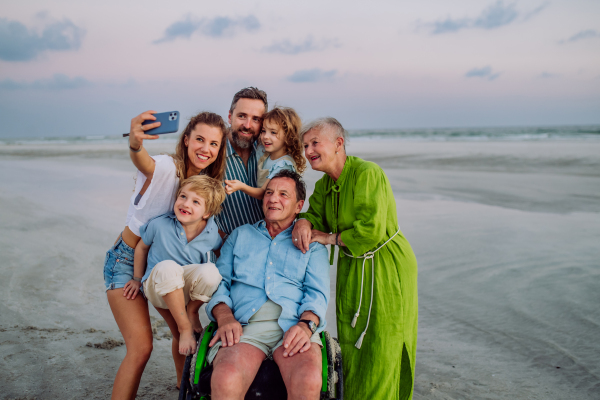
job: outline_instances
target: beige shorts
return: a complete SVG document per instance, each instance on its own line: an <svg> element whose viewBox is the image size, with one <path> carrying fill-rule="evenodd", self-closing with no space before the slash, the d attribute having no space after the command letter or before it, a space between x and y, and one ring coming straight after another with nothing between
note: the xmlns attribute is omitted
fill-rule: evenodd
<svg viewBox="0 0 600 400"><path fill-rule="evenodd" d="M157 308L169 309L163 298L167 294L179 289L183 289L186 306L191 300L199 300L203 302L208 302L220 284L222 277L214 263L197 264L193 264L182 266L171 260L166 260L156 264L147 280L144 283L144 294L149 301Z"/></svg>
<svg viewBox="0 0 600 400"><path fill-rule="evenodd" d="M265 353L266 358L272 356L275 350L283 344L283 331L279 325L278 320L282 310L281 306L268 299L267 301L250 319L247 325L243 326L243 333L240 339L240 343L246 343L256 347ZM208 362L212 363L221 345L220 339L209 351L207 355ZM311 335L311 342L322 347L322 343L318 333Z"/></svg>

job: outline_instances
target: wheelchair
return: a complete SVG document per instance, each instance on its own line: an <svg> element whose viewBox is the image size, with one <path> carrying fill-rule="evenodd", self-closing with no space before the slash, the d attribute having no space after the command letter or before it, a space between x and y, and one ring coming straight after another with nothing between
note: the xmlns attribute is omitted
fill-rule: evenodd
<svg viewBox="0 0 600 400"><path fill-rule="evenodd" d="M206 358L209 349L208 345L218 326L212 321L198 338L197 349L196 353L187 357L183 372L179 396L179 400L210 400L212 365L208 365ZM320 399L343 400L343 380L341 350L337 339L332 337L326 330L320 334L322 345L322 386ZM266 358L263 362L245 397L245 400L262 400L287 399L287 393L284 382L277 365L272 359Z"/></svg>

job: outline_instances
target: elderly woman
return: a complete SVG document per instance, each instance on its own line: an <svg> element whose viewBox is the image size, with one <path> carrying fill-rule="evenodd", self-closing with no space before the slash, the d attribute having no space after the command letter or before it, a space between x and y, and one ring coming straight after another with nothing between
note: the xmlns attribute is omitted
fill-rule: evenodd
<svg viewBox="0 0 600 400"><path fill-rule="evenodd" d="M296 223L292 236L297 247L305 253L311 241L339 246L336 291L337 326L343 356L345 394L347 399L411 399L413 391L417 338L418 301L417 292L417 263L411 247L398 228L395 200L389 181L379 165L345 154L346 132L340 123L331 117L313 122L304 127L301 134L305 149L305 155L313 169L325 173L315 186L308 211L299 215L301 219Z"/></svg>

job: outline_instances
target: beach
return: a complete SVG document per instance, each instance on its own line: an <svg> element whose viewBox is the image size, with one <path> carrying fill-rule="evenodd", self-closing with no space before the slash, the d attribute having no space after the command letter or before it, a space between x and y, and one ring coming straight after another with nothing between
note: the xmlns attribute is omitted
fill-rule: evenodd
<svg viewBox="0 0 600 400"><path fill-rule="evenodd" d="M386 139L361 140L350 140L347 153L376 162L385 170L395 194L400 228L411 244L419 262L419 326L414 399L597 399L600 392L600 231L600 140L423 142ZM0 399L109 399L113 380L126 351L106 299L103 277L104 255L123 228L135 174L126 143L28 143L0 144ZM155 332L154 349L137 394L140 399L176 399L177 395L168 329L150 306ZM332 298L328 312L328 330L335 335L335 270L332 266ZM150 154L172 152L175 144L158 141L144 143ZM308 169L305 175L309 194L320 174Z"/></svg>

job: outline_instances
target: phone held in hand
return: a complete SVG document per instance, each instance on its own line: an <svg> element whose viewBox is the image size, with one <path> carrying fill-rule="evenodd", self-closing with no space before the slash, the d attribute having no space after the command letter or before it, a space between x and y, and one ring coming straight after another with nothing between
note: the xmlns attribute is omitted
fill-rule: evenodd
<svg viewBox="0 0 600 400"><path fill-rule="evenodd" d="M169 112L165 112L152 114L156 117L156 120L147 120L142 123L142 125L146 125L151 124L156 122L160 122L161 124L159 127L151 129L145 132L146 134L151 135L155 135L173 133L178 131L179 127L180 113L177 111L173 111ZM122 135L125 137L129 136L129 133L127 133Z"/></svg>
<svg viewBox="0 0 600 400"><path fill-rule="evenodd" d="M172 133L177 132L179 128L179 115L180 115L178 111L174 111L170 112L157 113L153 115L156 117L156 121L148 120L144 121L141 125L146 125L151 124L156 122L160 122L162 124L158 127L147 131L145 133L150 135L154 135Z"/></svg>

